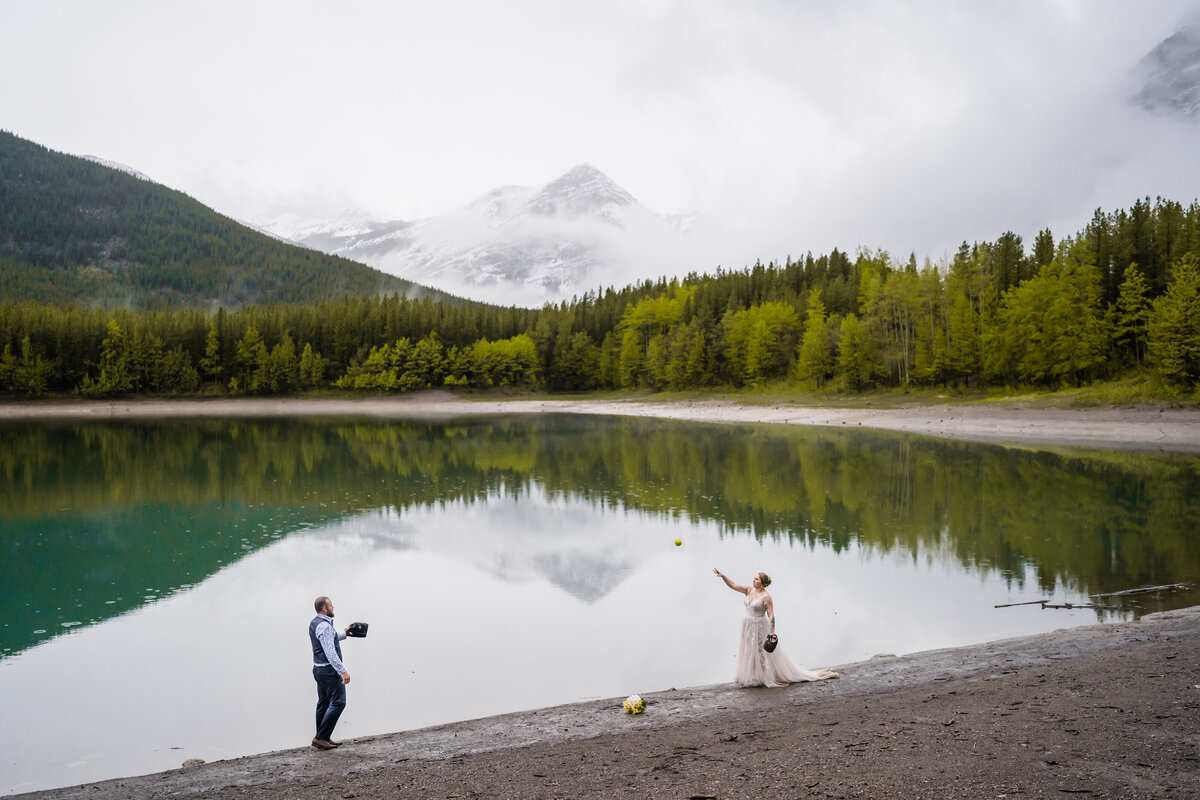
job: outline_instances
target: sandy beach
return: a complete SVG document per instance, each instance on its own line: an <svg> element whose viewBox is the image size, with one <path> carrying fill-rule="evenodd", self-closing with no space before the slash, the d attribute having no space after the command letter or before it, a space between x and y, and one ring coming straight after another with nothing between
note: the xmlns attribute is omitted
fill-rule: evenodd
<svg viewBox="0 0 1200 800"><path fill-rule="evenodd" d="M954 439L1028 445L1068 446L1200 453L1200 409L1140 408L1057 409L1017 404L956 405L918 405L895 408L828 408L785 404L753 405L723 400L671 401L607 399L521 400L464 399L445 391L431 391L408 395L357 399L259 398L220 399L15 402L0 404L0 420L305 416L361 415L383 418L417 418L440 419L469 414L516 414L561 413L638 416L712 423L757 423L886 429Z"/></svg>

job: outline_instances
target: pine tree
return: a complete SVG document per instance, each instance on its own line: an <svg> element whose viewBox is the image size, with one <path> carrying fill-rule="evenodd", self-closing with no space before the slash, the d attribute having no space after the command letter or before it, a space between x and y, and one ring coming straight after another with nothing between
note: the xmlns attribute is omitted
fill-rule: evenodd
<svg viewBox="0 0 1200 800"><path fill-rule="evenodd" d="M0 355L0 392L16 392L15 380L17 361L12 349L11 343L5 343L3 351Z"/></svg>
<svg viewBox="0 0 1200 800"><path fill-rule="evenodd" d="M1049 228L1040 231L1035 238L1033 249L1031 257L1032 261L1029 273L1025 277L1031 277L1042 267L1049 265L1055 258L1055 241Z"/></svg>
<svg viewBox="0 0 1200 800"><path fill-rule="evenodd" d="M299 364L295 351L295 347L290 335L285 333L281 340L272 348L268 357L264 388L274 393L286 393L294 391L299 385Z"/></svg>
<svg viewBox="0 0 1200 800"><path fill-rule="evenodd" d="M220 338L215 318L208 325L204 355L199 364L201 374L205 380L219 381L223 370L220 360Z"/></svg>
<svg viewBox="0 0 1200 800"><path fill-rule="evenodd" d="M1124 280L1119 289L1118 299L1115 308L1115 322L1113 326L1114 339L1120 348L1133 354L1135 364L1139 367L1143 364L1146 345L1146 337L1150 314L1150 303L1147 296L1149 288L1136 264L1132 264L1124 270Z"/></svg>
<svg viewBox="0 0 1200 800"><path fill-rule="evenodd" d="M200 383L200 375L192 363L191 357L180 347L176 347L162 354L160 381L158 391L169 393L184 393L196 391Z"/></svg>
<svg viewBox="0 0 1200 800"><path fill-rule="evenodd" d="M13 370L13 384L16 391L33 396L41 395L47 392L49 376L52 368L52 364L39 353L35 352L32 343L31 338L28 334L21 339L21 354Z"/></svg>
<svg viewBox="0 0 1200 800"><path fill-rule="evenodd" d="M254 394L261 392L268 386L268 365L269 353L263 340L254 324L248 324L241 340L238 341L236 348L236 363L237 373L234 377L237 381L236 385L241 392ZM229 388L234 391L235 384L231 383Z"/></svg>
<svg viewBox="0 0 1200 800"><path fill-rule="evenodd" d="M106 328L106 335L102 342L98 376L94 378L85 374L78 391L85 396L99 396L133 391L135 380L131 367L126 333L115 319L109 319Z"/></svg>

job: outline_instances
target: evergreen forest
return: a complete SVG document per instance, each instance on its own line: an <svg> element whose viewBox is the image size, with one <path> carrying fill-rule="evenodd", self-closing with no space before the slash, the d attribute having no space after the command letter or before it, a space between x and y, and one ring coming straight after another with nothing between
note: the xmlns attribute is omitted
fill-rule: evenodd
<svg viewBox="0 0 1200 800"><path fill-rule="evenodd" d="M853 391L876 387L938 386L971 389L995 386L1056 388L1131 377L1149 377L1170 394L1192 394L1200 377L1200 205L1140 199L1128 210L1096 214L1084 231L1057 241L1044 229L1027 248L1019 235L1006 233L993 242L963 244L948 263L898 261L880 250L828 254L590 293L535 310L391 295L354 296L308 304L263 304L231 310L103 310L27 301L0 306L0 390L14 394L76 393L93 396L132 393L284 394L329 387L375 393L447 386L514 387L567 391L764 386L776 382Z"/></svg>
<svg viewBox="0 0 1200 800"><path fill-rule="evenodd" d="M867 249L823 254L597 291L534 310L457 300L350 262L281 243L228 220L179 193L83 159L60 155L0 131L0 393L12 395L283 394L321 390L386 393L437 387L507 387L565 392L604 390L673 390L781 386L854 392L877 388L938 387L974 391L995 387L1063 388L1117 380L1143 381L1157 396L1200 398L1200 204L1139 198L1129 209L1096 213L1082 231L1056 240L1048 228L1028 243L1011 231L990 242L962 243L953 257L934 262ZM128 291L135 302L116 301Z"/></svg>

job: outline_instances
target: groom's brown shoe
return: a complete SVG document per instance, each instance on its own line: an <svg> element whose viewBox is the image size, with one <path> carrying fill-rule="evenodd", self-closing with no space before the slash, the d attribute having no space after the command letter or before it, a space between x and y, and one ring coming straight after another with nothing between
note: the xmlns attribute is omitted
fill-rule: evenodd
<svg viewBox="0 0 1200 800"><path fill-rule="evenodd" d="M320 749L327 750L335 748L337 745L327 740L314 738L311 743L313 747Z"/></svg>
<svg viewBox="0 0 1200 800"><path fill-rule="evenodd" d="M338 741L333 740L329 739L331 740L327 740L330 744L334 746L335 748L340 746L342 743Z"/></svg>

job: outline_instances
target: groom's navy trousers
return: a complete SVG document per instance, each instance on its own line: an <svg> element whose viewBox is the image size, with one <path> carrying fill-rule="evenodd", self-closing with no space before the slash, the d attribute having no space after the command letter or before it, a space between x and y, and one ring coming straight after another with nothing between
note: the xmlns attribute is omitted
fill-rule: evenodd
<svg viewBox="0 0 1200 800"><path fill-rule="evenodd" d="M316 707L316 739L330 740L337 722L346 706L346 689L341 677L331 665L313 666L313 675L317 685L318 697Z"/></svg>

